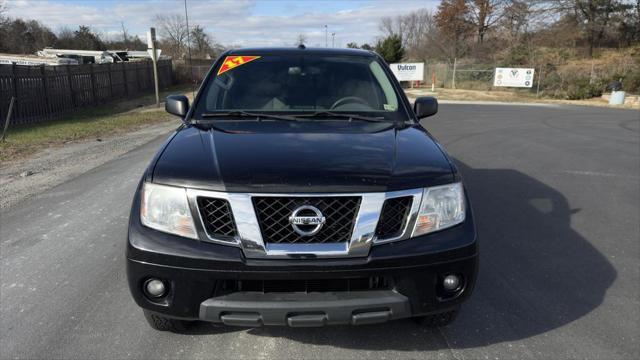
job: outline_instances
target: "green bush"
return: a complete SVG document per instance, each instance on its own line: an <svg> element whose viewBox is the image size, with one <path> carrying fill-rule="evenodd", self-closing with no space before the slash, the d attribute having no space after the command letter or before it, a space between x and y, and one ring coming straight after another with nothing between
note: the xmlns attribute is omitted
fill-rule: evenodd
<svg viewBox="0 0 640 360"><path fill-rule="evenodd" d="M640 69L635 71L631 71L626 74L616 75L612 77L611 81L622 79L623 88L622 88L625 92L636 94L640 94Z"/></svg>
<svg viewBox="0 0 640 360"><path fill-rule="evenodd" d="M592 83L590 83L588 78L581 78L568 85L567 88L565 98L569 100L576 100L589 99L594 97L598 97L602 96L603 84L599 81L595 81Z"/></svg>

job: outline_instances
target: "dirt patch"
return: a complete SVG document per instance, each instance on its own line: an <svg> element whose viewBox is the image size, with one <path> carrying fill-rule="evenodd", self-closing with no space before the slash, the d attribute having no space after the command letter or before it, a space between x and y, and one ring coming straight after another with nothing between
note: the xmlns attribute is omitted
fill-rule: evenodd
<svg viewBox="0 0 640 360"><path fill-rule="evenodd" d="M0 143L0 168L4 167L9 163L28 158L38 151L64 146L71 142L87 139L100 139L118 134L124 134L172 118L172 116L164 112L164 104L158 107L154 106L156 96L146 95L141 97L97 106L80 110L62 119L48 122L10 127L5 141ZM183 86L178 86L165 91L161 95L163 99L166 94L192 94Z"/></svg>
<svg viewBox="0 0 640 360"><path fill-rule="evenodd" d="M68 143L61 147L45 149L33 154L29 158L3 165L0 169L0 210L5 209L25 199L81 174L140 146L160 136L169 134L172 130L178 127L179 123L176 118L172 118L129 133L122 133L99 139L100 141L93 139Z"/></svg>
<svg viewBox="0 0 640 360"><path fill-rule="evenodd" d="M10 133L6 142L0 144L0 211L29 197L55 186L120 156L161 136L166 136L180 125L179 119L164 112L164 103L159 107L153 105L155 98L150 95L88 109L56 122L16 128ZM180 93L190 96L191 92L183 87L175 87L162 94L171 93Z"/></svg>

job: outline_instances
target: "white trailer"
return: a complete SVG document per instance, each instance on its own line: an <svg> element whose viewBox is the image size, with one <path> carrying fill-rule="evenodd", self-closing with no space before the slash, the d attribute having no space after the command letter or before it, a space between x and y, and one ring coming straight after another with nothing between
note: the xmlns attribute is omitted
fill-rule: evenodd
<svg viewBox="0 0 640 360"><path fill-rule="evenodd" d="M96 63L102 64L103 63L112 63L116 62L123 61L117 54L107 51L82 50L64 49L60 49L46 48L36 53L42 57L53 57L76 56L90 56L94 57Z"/></svg>
<svg viewBox="0 0 640 360"><path fill-rule="evenodd" d="M55 66L60 65L78 65L78 61L74 59L64 58L46 58L24 55L0 54L0 64L9 64L24 65L39 66L44 64L47 65L51 65Z"/></svg>
<svg viewBox="0 0 640 360"><path fill-rule="evenodd" d="M128 58L133 60L138 59L151 59L151 54L147 51L143 51L127 50L126 52ZM172 57L165 55L160 55L159 60L169 59ZM115 52L117 50L107 50L111 52ZM157 50L162 51L159 49L155 49Z"/></svg>

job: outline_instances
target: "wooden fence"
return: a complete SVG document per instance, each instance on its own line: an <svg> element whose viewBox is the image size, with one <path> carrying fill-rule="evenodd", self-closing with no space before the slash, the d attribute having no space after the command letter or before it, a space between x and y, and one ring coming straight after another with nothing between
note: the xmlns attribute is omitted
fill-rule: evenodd
<svg viewBox="0 0 640 360"><path fill-rule="evenodd" d="M101 104L112 100L125 98L154 91L152 62L144 62L129 62L109 64L96 64L53 66L29 66L0 64L0 119L4 122L12 95L16 99L10 124L26 124L53 120L75 109ZM172 83L172 65L170 60L158 61L159 88L165 88Z"/></svg>

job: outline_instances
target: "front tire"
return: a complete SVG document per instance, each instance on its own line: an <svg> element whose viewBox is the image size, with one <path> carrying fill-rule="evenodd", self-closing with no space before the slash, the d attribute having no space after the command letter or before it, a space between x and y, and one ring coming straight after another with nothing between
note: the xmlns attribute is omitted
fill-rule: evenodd
<svg viewBox="0 0 640 360"><path fill-rule="evenodd" d="M430 327L442 327L446 326L450 324L454 321L457 316L459 309L455 309L446 312L415 317L413 319L415 322L423 326Z"/></svg>
<svg viewBox="0 0 640 360"><path fill-rule="evenodd" d="M150 312L144 309L143 311L145 318L151 327L156 330L161 331L168 331L176 333L180 333L186 331L191 324L191 322L189 321L174 319L162 316L155 313Z"/></svg>

